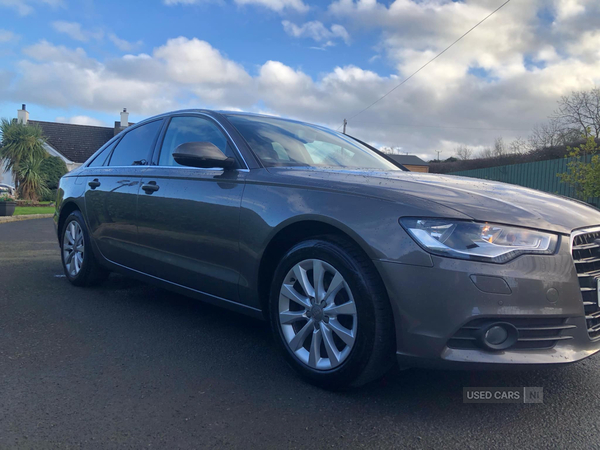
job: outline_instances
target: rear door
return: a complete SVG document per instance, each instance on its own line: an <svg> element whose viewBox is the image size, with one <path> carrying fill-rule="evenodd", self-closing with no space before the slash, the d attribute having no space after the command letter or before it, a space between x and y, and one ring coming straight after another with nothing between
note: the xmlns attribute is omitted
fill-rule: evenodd
<svg viewBox="0 0 600 450"><path fill-rule="evenodd" d="M163 123L163 118L133 128L125 133L123 137L108 149L108 156L103 151L86 169L87 181L85 197L86 212L89 230L102 255L110 261L132 268L136 268L139 250L136 220L137 197L143 173L152 154L155 144Z"/></svg>
<svg viewBox="0 0 600 450"><path fill-rule="evenodd" d="M144 272L180 285L229 300L238 300L239 256L239 222L240 206L247 171L244 163L224 129L214 120L207 116L190 114L173 116L166 128L159 154L144 174L143 181L138 197L138 213L139 243L143 248L144 256L141 260ZM179 166L171 156L175 147L187 142L210 142L237 161L236 169L224 170L219 168L207 169Z"/></svg>

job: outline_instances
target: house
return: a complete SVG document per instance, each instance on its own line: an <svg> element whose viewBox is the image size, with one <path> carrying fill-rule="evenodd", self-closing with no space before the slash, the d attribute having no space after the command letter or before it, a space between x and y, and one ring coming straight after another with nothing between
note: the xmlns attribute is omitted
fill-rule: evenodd
<svg viewBox="0 0 600 450"><path fill-rule="evenodd" d="M410 171L417 172L429 172L429 163L426 162L414 155L397 155L389 154L385 156L387 156L403 166Z"/></svg>
<svg viewBox="0 0 600 450"><path fill-rule="evenodd" d="M45 149L50 155L59 157L66 163L67 169L71 171L82 165L92 154L113 137L132 123L128 121L129 114L125 108L121 113L121 121L116 121L114 127L105 127L41 121L31 120L24 104L21 109L17 111L17 122L27 124L34 124L40 127L46 139ZM0 168L0 183L14 185L14 179L11 172L3 172L3 164Z"/></svg>

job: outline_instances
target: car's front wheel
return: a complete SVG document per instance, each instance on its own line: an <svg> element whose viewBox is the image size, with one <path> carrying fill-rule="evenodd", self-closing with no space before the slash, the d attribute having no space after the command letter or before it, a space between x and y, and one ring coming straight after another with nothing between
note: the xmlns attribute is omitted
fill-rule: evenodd
<svg viewBox="0 0 600 450"><path fill-rule="evenodd" d="M354 244L338 238L330 236L305 241L296 245L285 254L276 270L270 296L270 318L275 337L291 365L308 381L325 388L335 389L361 385L380 377L389 369L393 361L394 335L391 309L384 287L369 259Z"/></svg>
<svg viewBox="0 0 600 450"><path fill-rule="evenodd" d="M105 280L108 275L108 271L100 266L96 260L91 247L90 237L81 212L76 210L71 213L66 219L63 226L61 236L61 253L63 266L66 277L73 285L80 286L90 286Z"/></svg>

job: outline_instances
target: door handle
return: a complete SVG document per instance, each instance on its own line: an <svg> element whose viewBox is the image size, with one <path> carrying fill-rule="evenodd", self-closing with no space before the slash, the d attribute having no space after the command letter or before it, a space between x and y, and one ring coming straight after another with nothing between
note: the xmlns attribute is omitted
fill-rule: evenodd
<svg viewBox="0 0 600 450"><path fill-rule="evenodd" d="M159 190L159 186L157 185L155 181L151 181L147 183L142 185L142 189L148 194L151 194Z"/></svg>
<svg viewBox="0 0 600 450"><path fill-rule="evenodd" d="M94 180L89 182L88 185L93 189L95 189L101 185L101 184L98 179L94 179Z"/></svg>

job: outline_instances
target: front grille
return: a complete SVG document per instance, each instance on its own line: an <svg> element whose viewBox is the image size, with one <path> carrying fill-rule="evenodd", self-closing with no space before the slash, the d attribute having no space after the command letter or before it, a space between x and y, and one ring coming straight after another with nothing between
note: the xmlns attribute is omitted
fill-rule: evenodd
<svg viewBox="0 0 600 450"><path fill-rule="evenodd" d="M572 254L579 281L585 313L589 337L595 339L600 337L600 307L598 303L598 280L600 277L600 228L593 231L575 232L572 239Z"/></svg>
<svg viewBox="0 0 600 450"><path fill-rule="evenodd" d="M479 318L471 321L457 331L453 337L448 341L448 347L458 349L481 349L477 341L476 335L478 330L494 323L502 322L509 323L516 327L518 331L518 340L509 350L532 350L552 348L559 341L573 339L573 336L565 336L561 333L565 330L576 328L576 325L566 325L566 318Z"/></svg>

